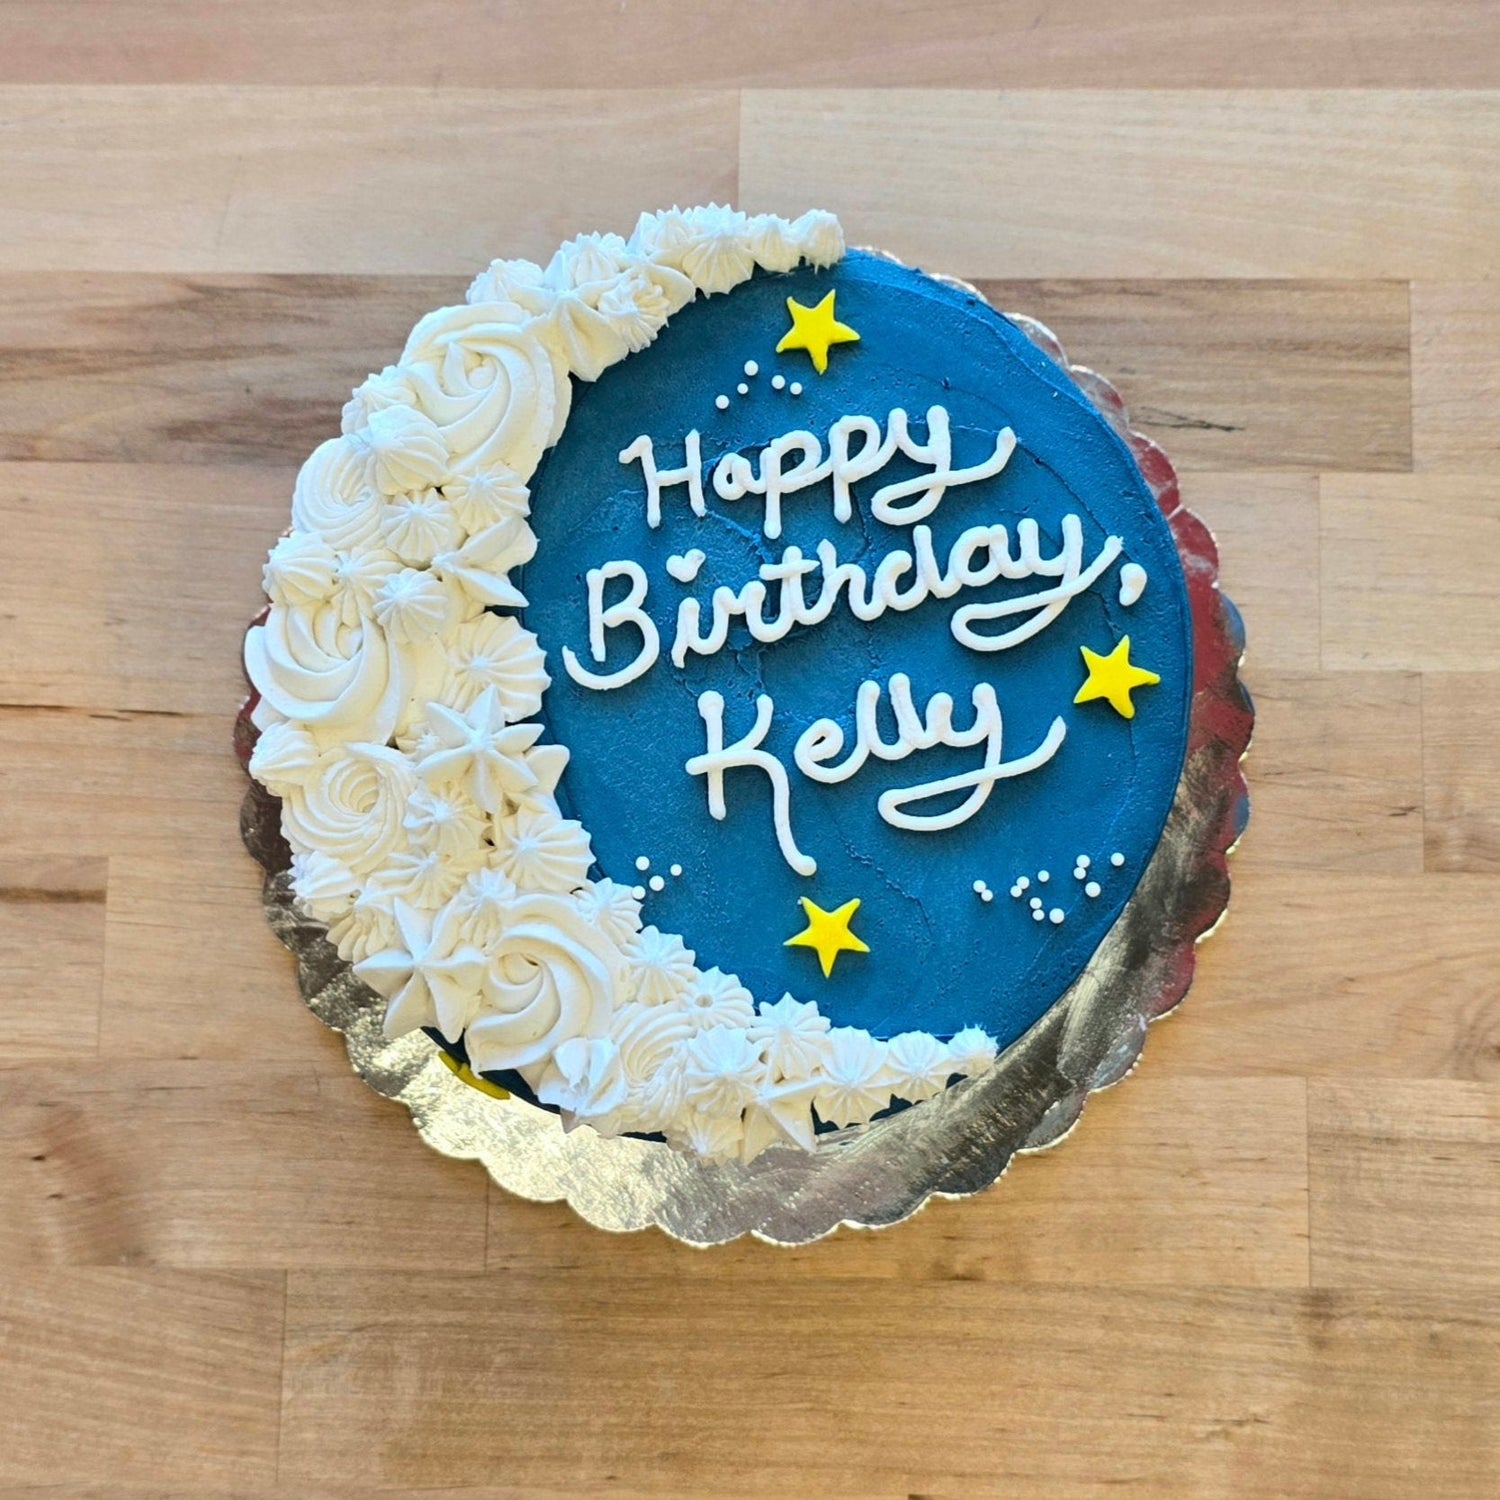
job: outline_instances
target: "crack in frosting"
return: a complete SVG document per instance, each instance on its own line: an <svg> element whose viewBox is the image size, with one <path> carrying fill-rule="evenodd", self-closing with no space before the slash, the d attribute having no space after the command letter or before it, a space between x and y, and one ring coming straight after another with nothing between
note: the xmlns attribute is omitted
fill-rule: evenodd
<svg viewBox="0 0 1500 1500"><path fill-rule="evenodd" d="M948 1041L913 1031L885 1042L789 995L759 1005L735 975L699 968L684 938L642 923L640 902L628 887L588 875L593 859L587 830L561 815L554 793L569 756L534 721L551 681L536 637L505 611L526 605L508 573L535 555L527 482L568 421L572 379L587 381L650 343L694 296L725 294L754 274L837 263L845 248L835 217L814 210L793 221L710 206L642 215L632 235L583 234L562 245L547 265L498 259L472 283L464 305L438 309L418 321L398 362L367 378L343 409L343 434L320 445L301 468L292 500L292 530L273 547L264 572L270 610L246 638L245 667L259 695L251 773L281 800L295 894L361 979L385 999L388 1036L428 1027L464 1047L475 1072L517 1070L542 1102L606 1135L642 1131L708 1159L751 1159L778 1142L812 1150L818 1125L862 1126L899 1099L915 1104L994 1061L995 1041L974 1027Z"/></svg>

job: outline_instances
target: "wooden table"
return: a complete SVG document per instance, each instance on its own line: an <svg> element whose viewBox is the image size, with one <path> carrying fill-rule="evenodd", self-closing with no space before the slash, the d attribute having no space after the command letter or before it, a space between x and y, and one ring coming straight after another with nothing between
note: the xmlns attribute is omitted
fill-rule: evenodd
<svg viewBox="0 0 1500 1500"><path fill-rule="evenodd" d="M0 11L0 1484L4 1497L526 1496L1339 1497L1494 1496L1500 1443L1500 91L1500 6L1451 0L1185 0L733 5L715 0L477 6L451 1L7 0ZM753 209L835 208L855 239L966 277L1055 326L1074 356L1114 376L1221 539L1226 585L1245 609L1260 722L1251 768L1257 812L1236 866L1234 907L1181 1014L1152 1033L1139 1077L1092 1102L1077 1134L976 1201L933 1206L906 1227L785 1253L751 1243L699 1254L650 1234L617 1239L490 1189L480 1170L431 1155L403 1115L349 1076L339 1042L301 1009L235 829L243 776L228 752L239 642L300 456L335 429L341 397L494 253L541 255L576 229L630 226L639 207L730 197Z"/></svg>

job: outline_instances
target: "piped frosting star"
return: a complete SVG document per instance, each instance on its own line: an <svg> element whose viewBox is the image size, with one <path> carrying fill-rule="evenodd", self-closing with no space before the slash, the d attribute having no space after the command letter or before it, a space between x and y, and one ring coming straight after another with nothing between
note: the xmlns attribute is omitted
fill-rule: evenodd
<svg viewBox="0 0 1500 1500"><path fill-rule="evenodd" d="M850 921L861 904L859 899L852 900L832 911L826 911L808 898L802 896L800 903L809 923L805 929L786 941L784 945L808 947L816 952L825 978L831 976L838 953L845 952L869 953L869 946L850 931Z"/></svg>
<svg viewBox="0 0 1500 1500"><path fill-rule="evenodd" d="M817 372L822 375L827 369L829 348L836 344L858 341L861 336L855 329L836 320L834 311L836 292L832 289L815 307L807 307L788 296L787 306L793 325L776 346L776 352L781 353L801 349L808 353Z"/></svg>
<svg viewBox="0 0 1500 1500"><path fill-rule="evenodd" d="M373 953L353 966L355 974L390 1003L385 1016L386 1035L395 1038L423 1026L436 1025L448 1041L457 1041L477 1013L486 960L475 948L461 943L453 922L421 913L396 900L393 910L399 936L391 947Z"/></svg>
<svg viewBox="0 0 1500 1500"><path fill-rule="evenodd" d="M1160 683L1159 675L1130 662L1130 637L1122 637L1115 649L1107 655L1100 655L1085 647L1080 648L1088 675L1074 699L1075 705L1101 698L1107 700L1117 713L1127 719L1134 718L1135 710L1131 695L1135 688Z"/></svg>
<svg viewBox="0 0 1500 1500"><path fill-rule="evenodd" d="M509 800L519 799L538 785L538 776L525 756L542 731L539 724L507 725L496 687L491 684L463 714L432 701L426 708L432 743L421 756L417 774L426 782L456 782L466 789L480 809L491 812L503 811Z"/></svg>

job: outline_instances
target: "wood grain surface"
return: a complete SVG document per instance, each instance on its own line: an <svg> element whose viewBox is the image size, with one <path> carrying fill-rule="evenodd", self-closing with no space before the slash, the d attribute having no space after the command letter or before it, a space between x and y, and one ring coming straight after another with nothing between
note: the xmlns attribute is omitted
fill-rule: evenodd
<svg viewBox="0 0 1500 1500"><path fill-rule="evenodd" d="M1494 1496L1500 1449L1500 10L1493 0L1139 0L777 0L575 0L474 6L455 0L0 0L0 1495L4 1500L697 1497L1427 1500ZM934 1205L905 1226L783 1253L752 1242L702 1254L651 1235L606 1237L558 1207L517 1203L422 1145L403 1114L351 1078L339 1042L303 1011L237 836L237 647L299 458L334 427L343 395L493 254L540 254L577 229L629 226L639 208L715 197L785 211L831 206L858 240L983 283L995 301L1049 321L1076 358L1114 377L1222 543L1225 585L1245 611L1259 727L1249 767L1257 812L1235 866L1234 905L1180 1014L1152 1032L1138 1075L1092 1102L1075 1135L972 1202Z"/></svg>

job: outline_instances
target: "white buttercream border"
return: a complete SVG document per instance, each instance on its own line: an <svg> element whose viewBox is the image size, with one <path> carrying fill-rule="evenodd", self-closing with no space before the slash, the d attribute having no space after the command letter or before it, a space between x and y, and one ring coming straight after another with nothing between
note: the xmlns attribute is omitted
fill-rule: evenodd
<svg viewBox="0 0 1500 1500"><path fill-rule="evenodd" d="M813 1002L757 1003L734 976L700 968L681 937L644 924L631 888L586 876L593 857L585 829L561 816L553 793L568 757L532 720L550 682L539 643L507 610L525 602L507 575L535 554L526 482L566 424L573 378L588 380L654 339L672 314L696 296L727 292L754 273L836 263L845 245L835 217L814 210L793 222L714 206L642 215L631 238L595 233L565 242L547 265L497 260L473 282L464 306L438 309L417 323L398 363L369 378L345 406L342 436L320 445L301 470L293 499L293 528L272 550L265 573L270 612L246 637L246 668L260 696L251 773L280 799L296 895L364 981L386 998L389 1036L428 1026L465 1045L476 1072L516 1069L544 1102L603 1133L650 1132L709 1159L752 1158L777 1141L813 1149L816 1118L840 1126L863 1125L898 1098L917 1103L994 1061L994 1039L972 1027L947 1042L918 1031L884 1041L858 1028L834 1027Z"/></svg>

